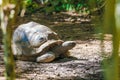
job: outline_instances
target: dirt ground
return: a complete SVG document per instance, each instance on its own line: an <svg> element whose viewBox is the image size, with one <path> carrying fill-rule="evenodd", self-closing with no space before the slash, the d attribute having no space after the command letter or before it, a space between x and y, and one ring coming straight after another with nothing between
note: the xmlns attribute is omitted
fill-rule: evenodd
<svg viewBox="0 0 120 80"><path fill-rule="evenodd" d="M57 14L53 15L55 16L50 16L37 13L29 15L28 15L23 18L20 18L20 19L17 24L17 25L30 21L35 21L45 25L48 26L54 30L59 34L61 39L66 40L72 40L76 41L77 45L71 50L70 49L71 57L68 58L58 59L50 63L40 63L24 61L18 61L20 60L15 61L16 65L16 68L15 68L17 80L103 80L103 74L104 70L101 65L104 58L110 56L111 54L112 48L111 35L107 34L105 36L104 44L102 44L99 38L100 38L100 34L95 34L94 31L94 24L91 23L91 18L88 17L90 16L84 16L73 14L75 15ZM5 80L4 75L5 70L4 67L3 56L3 52L4 51L0 50L0 80Z"/></svg>

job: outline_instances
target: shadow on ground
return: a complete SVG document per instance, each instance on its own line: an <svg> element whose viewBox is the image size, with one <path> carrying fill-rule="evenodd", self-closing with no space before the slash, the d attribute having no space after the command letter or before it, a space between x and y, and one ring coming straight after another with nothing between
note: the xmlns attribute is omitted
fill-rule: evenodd
<svg viewBox="0 0 120 80"><path fill-rule="evenodd" d="M25 23L30 21L34 21L47 26L51 28L58 33L61 39L66 40L73 40L77 41L77 44L75 48L71 50L72 57L73 56L77 58L69 58L59 59L53 62L49 63L41 63L22 61L16 61L16 74L18 79L20 80L24 79L22 80L103 80L103 70L101 67L101 59L100 50L101 50L99 46L100 46L100 41L99 41L95 39L99 39L94 36L95 32L95 26L91 21L91 17L87 15L83 16L79 15L72 15L61 13L57 13L53 15L46 15L42 13L37 12L34 14L24 16L26 17L20 18L19 16L19 20L16 24L17 27L20 24ZM3 52L1 52L0 57L0 76L3 76L5 71L4 67L3 58ZM110 52L111 46L109 49L108 45L109 46L112 44L110 43L111 44L106 44L108 49ZM0 37L2 37L1 35Z"/></svg>

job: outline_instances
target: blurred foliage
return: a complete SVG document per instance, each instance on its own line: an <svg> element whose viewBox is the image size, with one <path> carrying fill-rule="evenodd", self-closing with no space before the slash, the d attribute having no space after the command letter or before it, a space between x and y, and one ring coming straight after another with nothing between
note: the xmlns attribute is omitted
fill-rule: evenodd
<svg viewBox="0 0 120 80"><path fill-rule="evenodd" d="M107 2L107 3L105 7L104 22L104 27L103 29L105 34L107 32L105 31L110 31L113 37L112 40L112 49L113 47L112 52L112 54L110 58L111 59L104 60L103 64L104 63L103 67L105 70L105 75L104 73L105 80L120 80L120 66L119 59L120 61L119 51L120 47L119 49L120 40L120 36L119 38L120 32L120 16L119 18L120 14L120 1L118 0L106 0Z"/></svg>
<svg viewBox="0 0 120 80"><path fill-rule="evenodd" d="M6 71L5 69L5 74L6 80L15 80L16 75L15 74L15 68L14 57L12 51L11 44L12 46L12 36L14 24L17 23L14 21L17 21L17 14L18 16L17 12L19 8L20 5L19 5L21 2L21 0L0 0L0 25L2 32L3 37L2 41L4 45L3 44L4 54L4 59L5 67ZM19 2L18 4L17 1Z"/></svg>
<svg viewBox="0 0 120 80"><path fill-rule="evenodd" d="M27 9L28 14L29 13L33 12L37 9L41 7L37 4L37 3L32 0L24 0L23 3L23 7L26 7Z"/></svg>
<svg viewBox="0 0 120 80"><path fill-rule="evenodd" d="M30 13L34 12L34 11L39 9L40 10L41 10L46 13L58 12L63 11L71 11L81 13L87 12L85 13L90 13L91 10L92 12L93 7L92 7L95 3L95 6L94 7L98 9L99 9L104 2L106 0L25 0L25 3L28 13L30 12Z"/></svg>

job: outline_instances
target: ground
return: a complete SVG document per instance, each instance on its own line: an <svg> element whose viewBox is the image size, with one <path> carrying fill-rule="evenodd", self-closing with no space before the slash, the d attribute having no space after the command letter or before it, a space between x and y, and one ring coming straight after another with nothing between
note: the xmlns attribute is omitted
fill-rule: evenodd
<svg viewBox="0 0 120 80"><path fill-rule="evenodd" d="M58 59L50 63L40 63L24 61L18 61L20 60L15 61L15 66L16 76L18 80L103 80L103 74L104 70L101 65L104 58L109 56L111 55L112 47L111 37L113 37L109 34L106 34L104 37L103 45L102 42L100 40L100 35L102 34L95 34L94 24L91 23L91 19L89 16L85 15L83 16L75 14L69 15L71 14L62 13L51 15L44 15L37 12L37 13L25 16L24 18L19 18L17 25L30 21L35 21L50 27L58 33L61 39L66 40L72 40L76 41L77 45L71 50L70 51L71 57L68 58ZM0 80L5 80L5 78L3 76L5 71L4 67L3 56L3 52L1 49L0 54Z"/></svg>

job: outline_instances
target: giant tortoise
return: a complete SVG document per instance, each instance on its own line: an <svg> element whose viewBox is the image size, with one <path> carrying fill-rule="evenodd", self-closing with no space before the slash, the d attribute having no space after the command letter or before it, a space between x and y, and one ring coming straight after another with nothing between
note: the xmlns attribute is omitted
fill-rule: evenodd
<svg viewBox="0 0 120 80"><path fill-rule="evenodd" d="M69 50L73 48L76 44L75 41L64 41L60 39L59 38L57 34L58 33L56 33L49 28L43 25L39 24L35 22L29 22L25 24L23 24L21 25L16 28L13 34L12 43L12 47L13 53L16 59L23 60L31 61L42 62L50 62L57 58L62 56L63 57L68 57L69 55Z"/></svg>

